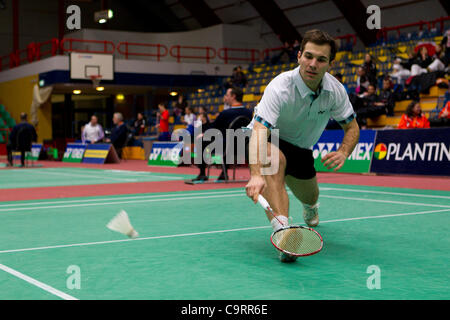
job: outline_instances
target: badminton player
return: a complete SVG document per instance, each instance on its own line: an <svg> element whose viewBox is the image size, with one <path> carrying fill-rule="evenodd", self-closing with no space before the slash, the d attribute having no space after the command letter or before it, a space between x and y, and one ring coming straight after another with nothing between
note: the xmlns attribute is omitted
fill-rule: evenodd
<svg viewBox="0 0 450 320"><path fill-rule="evenodd" d="M319 224L318 201L319 191L312 152L312 147L319 139L331 117L340 124L345 133L342 143L336 152L331 152L322 158L324 166L338 170L343 166L346 159L351 154L359 139L359 129L354 111L344 87L339 81L327 72L335 56L337 50L335 41L331 36L321 30L311 30L305 33L297 58L299 66L293 70L282 73L273 79L266 88L249 127L253 129L249 153L257 156L258 151L267 140L260 137L270 137L271 132L279 136L279 164L277 173L270 175L263 175L262 170L261 159L257 158L257 163L250 164L251 177L246 187L246 194L256 203L259 193L265 197L274 211L278 213L280 221L288 225L289 200L285 185L289 187L297 199L302 203L304 220L308 226L314 227ZM268 213L274 231L281 228L281 224ZM284 262L295 261L295 257L281 254L280 259ZM270 142L266 148L270 150Z"/></svg>

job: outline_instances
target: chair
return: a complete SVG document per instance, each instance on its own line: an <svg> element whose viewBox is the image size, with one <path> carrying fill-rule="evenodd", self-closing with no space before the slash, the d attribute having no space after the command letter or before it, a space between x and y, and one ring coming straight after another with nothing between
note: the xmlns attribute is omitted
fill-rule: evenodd
<svg viewBox="0 0 450 320"><path fill-rule="evenodd" d="M225 183L232 182L245 182L248 180L236 180L236 169L238 165L237 163L243 161L247 165L247 159L237 159L236 149L230 151L230 145L226 145L225 156L222 153L222 162L220 165L225 175ZM228 129L237 130L242 130L242 128L247 126L251 121L251 119L242 115L235 118L229 125ZM230 165L233 171L233 179L231 180L229 179L226 166L226 155L230 155L231 151L233 158L233 163ZM208 165L207 177L210 175L210 169L214 164ZM234 147L237 143L233 143Z"/></svg>
<svg viewBox="0 0 450 320"><path fill-rule="evenodd" d="M128 132L126 136L126 138L122 147L117 150L117 151L119 155L121 160L127 160L124 154L125 147L127 147L130 141L134 138L133 133L129 132Z"/></svg>

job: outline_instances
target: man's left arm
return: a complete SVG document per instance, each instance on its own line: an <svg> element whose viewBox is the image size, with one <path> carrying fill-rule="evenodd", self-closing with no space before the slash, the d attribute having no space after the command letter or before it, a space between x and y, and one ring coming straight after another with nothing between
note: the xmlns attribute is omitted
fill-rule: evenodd
<svg viewBox="0 0 450 320"><path fill-rule="evenodd" d="M339 148L336 152L331 152L324 156L321 161L328 170L334 167L334 171L341 169L345 162L352 152L359 140L359 127L355 118L352 121L346 124L341 125L345 133L341 144Z"/></svg>

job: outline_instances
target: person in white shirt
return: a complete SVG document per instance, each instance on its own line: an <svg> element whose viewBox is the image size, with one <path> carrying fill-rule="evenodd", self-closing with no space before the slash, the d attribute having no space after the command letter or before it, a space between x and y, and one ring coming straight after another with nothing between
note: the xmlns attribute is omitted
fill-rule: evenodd
<svg viewBox="0 0 450 320"><path fill-rule="evenodd" d="M91 117L91 121L87 124L84 127L82 134L82 142L85 143L96 143L102 141L104 137L104 132L101 125L98 123L98 119L96 115L92 115Z"/></svg>
<svg viewBox="0 0 450 320"><path fill-rule="evenodd" d="M256 163L249 162L251 177L246 187L247 196L256 203L260 194L265 197L282 222L287 225L289 213L289 200L285 185L286 183L295 196L303 205L303 217L308 226L317 226L319 222L318 207L319 191L311 148L318 141L330 118L334 119L343 127L345 134L337 152L331 152L322 158L325 167L339 170L352 152L359 139L359 129L354 111L344 87L340 82L327 72L336 54L336 45L334 39L326 33L319 30L312 30L305 33L298 56L299 67L281 74L274 78L265 89L262 99L257 106L253 120L249 126L252 130L249 153L251 159L257 159ZM278 171L273 174L264 174L262 160L258 154L266 143L269 157L277 152L270 153L272 143L268 143L267 138L270 134L278 136L279 140L277 159L271 159L272 163L278 160ZM275 232L283 226L267 212L267 216ZM279 259L284 262L295 261L295 257L282 253Z"/></svg>

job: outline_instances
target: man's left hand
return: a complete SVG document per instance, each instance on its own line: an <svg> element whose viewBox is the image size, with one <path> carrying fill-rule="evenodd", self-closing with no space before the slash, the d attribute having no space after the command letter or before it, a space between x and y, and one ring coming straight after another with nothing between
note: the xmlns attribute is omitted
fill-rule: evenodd
<svg viewBox="0 0 450 320"><path fill-rule="evenodd" d="M321 160L321 161L327 169L330 169L334 167L334 171L341 169L344 164L347 157L342 151L337 151L335 152L331 152L325 155Z"/></svg>

